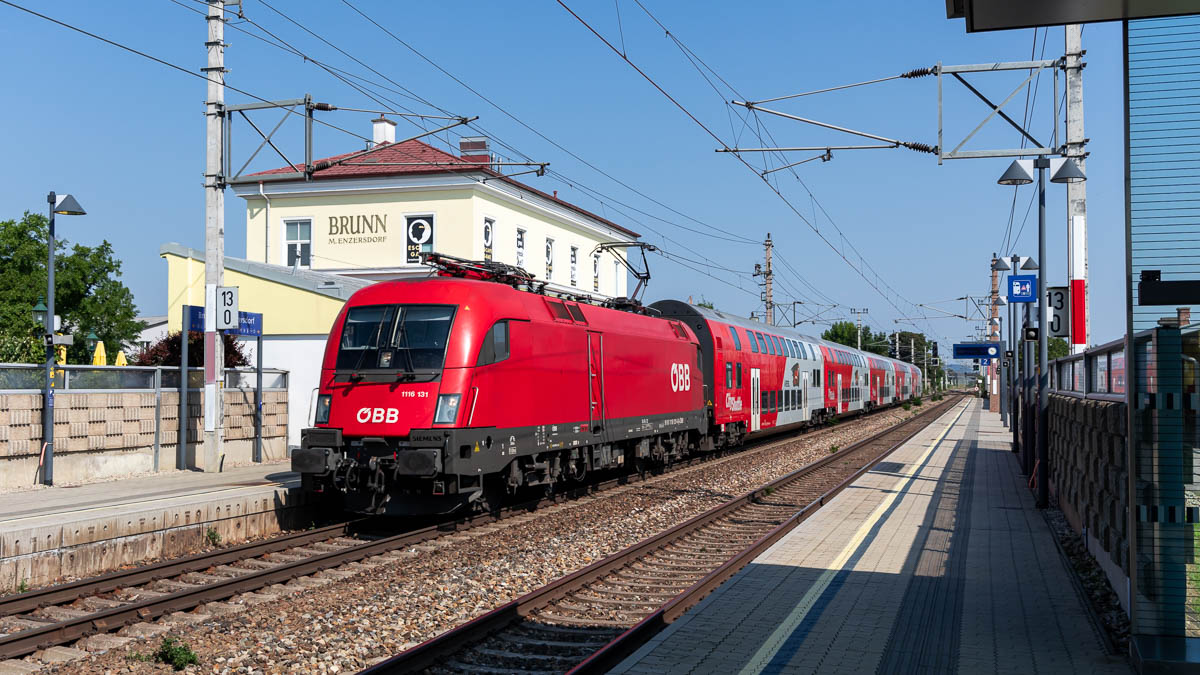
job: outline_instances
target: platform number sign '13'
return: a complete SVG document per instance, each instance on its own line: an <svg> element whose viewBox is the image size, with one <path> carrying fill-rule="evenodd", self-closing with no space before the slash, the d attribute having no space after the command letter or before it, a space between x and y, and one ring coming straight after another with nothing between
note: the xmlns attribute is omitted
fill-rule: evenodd
<svg viewBox="0 0 1200 675"><path fill-rule="evenodd" d="M1069 289L1065 287L1049 287L1047 291L1048 325L1048 337L1060 337L1065 338L1070 337L1070 302Z"/></svg>
<svg viewBox="0 0 1200 675"><path fill-rule="evenodd" d="M406 221L406 244L407 262L420 262L420 253L425 252L431 252L434 233L434 227L433 216L407 216Z"/></svg>
<svg viewBox="0 0 1200 675"><path fill-rule="evenodd" d="M690 390L691 386L690 365L686 363L673 363L671 367L671 383L672 391L677 392Z"/></svg>
<svg viewBox="0 0 1200 675"><path fill-rule="evenodd" d="M238 287L218 287L217 292L216 323L216 330L239 329L238 291Z"/></svg>

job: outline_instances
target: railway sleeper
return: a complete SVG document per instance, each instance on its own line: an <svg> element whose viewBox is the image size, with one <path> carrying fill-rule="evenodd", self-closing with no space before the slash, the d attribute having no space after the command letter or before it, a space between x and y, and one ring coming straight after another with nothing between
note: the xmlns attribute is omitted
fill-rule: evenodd
<svg viewBox="0 0 1200 675"><path fill-rule="evenodd" d="M581 591L570 596L569 601L560 601L559 605L565 607L573 609L580 607L586 609L598 605L610 607L629 608L640 610L644 608L654 609L664 604L656 600L639 600L623 598L606 597L602 595L590 594ZM572 601L578 600L587 604L575 605Z"/></svg>
<svg viewBox="0 0 1200 675"><path fill-rule="evenodd" d="M579 660L576 654L544 654L510 651L505 649L477 646L470 651L467 658L474 657L487 659L482 663L490 666L505 665L511 665L519 667L530 665L540 668L549 668L566 670L577 664ZM577 651L585 651L581 649Z"/></svg>
<svg viewBox="0 0 1200 675"><path fill-rule="evenodd" d="M488 675L543 675L547 673L558 673L562 671L557 671L504 668L498 668L483 664L471 663L466 663L456 660L452 660L438 666L430 672L443 672Z"/></svg>
<svg viewBox="0 0 1200 675"><path fill-rule="evenodd" d="M540 609L536 615L539 619L561 623L571 626L582 626L609 628L618 628L623 631L646 617L650 613L643 613L631 615L628 620L598 619L591 616L569 616L550 609Z"/></svg>
<svg viewBox="0 0 1200 675"><path fill-rule="evenodd" d="M665 601L675 597L678 593L667 591L660 591L656 592L652 591L631 590L627 587L612 586L604 584L596 584L589 587L596 592L616 596L625 596L637 598L659 598Z"/></svg>
<svg viewBox="0 0 1200 675"><path fill-rule="evenodd" d="M506 631L494 636L498 640L545 650L560 649L585 649L593 652L607 644L608 640L574 641L536 639L523 634L518 636Z"/></svg>

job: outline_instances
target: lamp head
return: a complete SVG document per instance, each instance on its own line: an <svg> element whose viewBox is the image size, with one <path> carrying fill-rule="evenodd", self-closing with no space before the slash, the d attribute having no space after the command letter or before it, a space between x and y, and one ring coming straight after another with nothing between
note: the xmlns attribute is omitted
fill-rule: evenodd
<svg viewBox="0 0 1200 675"><path fill-rule="evenodd" d="M34 306L32 310L34 321L44 329L47 325L47 317L48 309L44 302L44 297L39 297L38 303Z"/></svg>
<svg viewBox="0 0 1200 675"><path fill-rule="evenodd" d="M72 195L66 194L57 196L55 204L52 209L55 214L62 215L86 215L86 211L82 207Z"/></svg>
<svg viewBox="0 0 1200 675"><path fill-rule="evenodd" d="M1031 271L1035 271L1039 269L1037 262L1031 257L1027 257L1021 265L1021 270Z"/></svg>
<svg viewBox="0 0 1200 675"><path fill-rule="evenodd" d="M1014 160L1002 176L998 179L998 183L1002 185L1025 185L1033 182L1033 164L1032 160L1019 160Z"/></svg>
<svg viewBox="0 0 1200 675"><path fill-rule="evenodd" d="M1059 165L1052 173L1051 182L1056 183L1078 183L1086 181L1086 177L1076 162L1071 157L1053 162Z"/></svg>
<svg viewBox="0 0 1200 675"><path fill-rule="evenodd" d="M1011 270L1011 266L1005 259L1001 257L1002 258L995 258L992 264L991 269L994 271L1007 271Z"/></svg>
<svg viewBox="0 0 1200 675"><path fill-rule="evenodd" d="M99 340L98 336L96 335L94 331L89 331L89 332L86 338L86 343L88 351L94 351L95 348Z"/></svg>

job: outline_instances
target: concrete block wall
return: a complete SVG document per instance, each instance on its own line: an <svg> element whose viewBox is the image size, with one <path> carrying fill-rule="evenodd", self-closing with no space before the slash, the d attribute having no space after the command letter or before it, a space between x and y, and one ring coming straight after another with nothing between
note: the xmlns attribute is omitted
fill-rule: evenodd
<svg viewBox="0 0 1200 675"><path fill-rule="evenodd" d="M1126 407L1124 403L1080 398L1052 393L1049 398L1049 449L1051 490L1056 493L1060 507L1077 532L1086 533L1092 554L1106 571L1118 594L1124 599L1124 578L1128 576L1129 544L1126 519L1129 502L1126 447L1127 429Z"/></svg>
<svg viewBox="0 0 1200 675"><path fill-rule="evenodd" d="M155 470L155 392L62 392L55 395L55 481L65 483L97 478L113 478ZM41 457L42 443L42 395L38 393L0 393L0 488L13 488L36 484ZM251 462L254 436L253 391L228 390L224 391L226 447L225 462ZM263 392L263 455L266 460L286 458L287 422L287 391ZM173 470L179 434L178 391L162 390L158 414L159 448L159 470ZM187 431L188 457L195 457L203 421L202 395L198 392L189 392Z"/></svg>

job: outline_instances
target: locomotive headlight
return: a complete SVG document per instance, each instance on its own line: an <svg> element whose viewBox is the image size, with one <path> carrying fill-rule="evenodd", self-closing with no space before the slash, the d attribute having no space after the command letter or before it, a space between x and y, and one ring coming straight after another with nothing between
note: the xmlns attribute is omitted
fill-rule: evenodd
<svg viewBox="0 0 1200 675"><path fill-rule="evenodd" d="M331 395L319 395L317 401L315 415L315 424L326 424L329 422L331 405Z"/></svg>
<svg viewBox="0 0 1200 675"><path fill-rule="evenodd" d="M461 398L460 394L439 395L437 403L434 420L434 424L452 424L456 421L459 406Z"/></svg>

